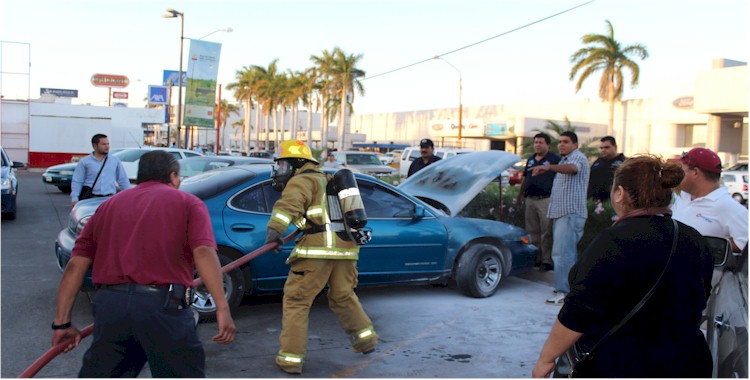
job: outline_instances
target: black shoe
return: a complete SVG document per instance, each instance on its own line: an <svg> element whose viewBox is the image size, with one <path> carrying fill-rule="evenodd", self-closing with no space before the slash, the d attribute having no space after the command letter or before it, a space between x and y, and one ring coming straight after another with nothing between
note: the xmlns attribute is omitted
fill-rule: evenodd
<svg viewBox="0 0 750 380"><path fill-rule="evenodd" d="M554 266L552 264L542 263L540 266L540 270L545 272L554 270Z"/></svg>

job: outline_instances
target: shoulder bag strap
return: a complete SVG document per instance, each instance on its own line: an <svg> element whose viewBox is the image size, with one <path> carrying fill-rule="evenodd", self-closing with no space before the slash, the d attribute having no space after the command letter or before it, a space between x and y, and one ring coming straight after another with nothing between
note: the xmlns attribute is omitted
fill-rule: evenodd
<svg viewBox="0 0 750 380"><path fill-rule="evenodd" d="M92 188L92 192L99 177L103 169L106 164L107 158L108 160L108 155L106 155L102 165L91 187Z"/></svg>
<svg viewBox="0 0 750 380"><path fill-rule="evenodd" d="M594 350L602 341L616 332L634 315L635 315L653 294L655 290L658 286L667 270L667 269L676 250L678 239L678 226L676 221L670 218L672 221L674 228L674 235L670 255L663 271L660 276L650 290L632 310L616 325L611 329L586 353L583 355L590 355Z"/></svg>

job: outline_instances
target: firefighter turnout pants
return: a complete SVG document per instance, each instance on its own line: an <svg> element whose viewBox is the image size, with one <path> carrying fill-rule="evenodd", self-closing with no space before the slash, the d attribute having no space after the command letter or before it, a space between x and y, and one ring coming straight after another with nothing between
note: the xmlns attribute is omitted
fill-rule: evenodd
<svg viewBox="0 0 750 380"><path fill-rule="evenodd" d="M328 283L328 299L329 307L338 319L343 330L352 337L354 350L357 351L358 346L367 342L377 342L377 336L373 329L371 320L364 311L354 290L357 284L357 261L344 259L322 259L294 258L284 287L282 329L280 337L280 350L276 360L279 365L299 367L301 369L306 354L308 339L308 321L309 311L315 298Z"/></svg>

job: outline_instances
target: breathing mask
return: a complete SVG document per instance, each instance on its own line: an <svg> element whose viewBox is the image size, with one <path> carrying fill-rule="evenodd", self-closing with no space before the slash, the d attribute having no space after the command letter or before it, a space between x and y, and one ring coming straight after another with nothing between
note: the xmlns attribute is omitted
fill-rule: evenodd
<svg viewBox="0 0 750 380"><path fill-rule="evenodd" d="M275 164L272 171L271 175L272 179L272 185L273 189L281 193L290 179L294 174L295 168L290 160L286 159L278 159Z"/></svg>

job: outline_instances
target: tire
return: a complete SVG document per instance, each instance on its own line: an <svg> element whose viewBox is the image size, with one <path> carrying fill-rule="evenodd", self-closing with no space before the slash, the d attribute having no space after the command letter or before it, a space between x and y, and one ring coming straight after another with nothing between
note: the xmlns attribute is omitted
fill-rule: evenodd
<svg viewBox="0 0 750 380"><path fill-rule="evenodd" d="M745 200L741 194L737 193L736 193L732 195L732 198L739 202L741 204L742 204L746 201Z"/></svg>
<svg viewBox="0 0 750 380"><path fill-rule="evenodd" d="M11 203L11 207L12 211L5 213L2 214L2 219L9 220L14 220L16 219L17 209L17 205L16 198L12 198Z"/></svg>
<svg viewBox="0 0 750 380"><path fill-rule="evenodd" d="M244 278L241 270L238 268L226 273L222 274L225 296L231 311L236 309L240 304L243 298L245 292L244 285ZM195 310L197 311L201 320L211 320L215 319L216 307L213 298L204 284L195 289L191 306ZM224 266L234 261L223 254L218 254L221 266Z"/></svg>
<svg viewBox="0 0 750 380"><path fill-rule="evenodd" d="M62 192L68 194L70 194L72 190L71 187L72 186L58 186L58 189Z"/></svg>
<svg viewBox="0 0 750 380"><path fill-rule="evenodd" d="M499 285L505 277L505 266L502 257L501 251L496 247L488 244L480 243L469 246L461 256L457 264L456 273L456 279L457 285L461 292L470 297L479 298L484 298L492 296L496 291Z"/></svg>

